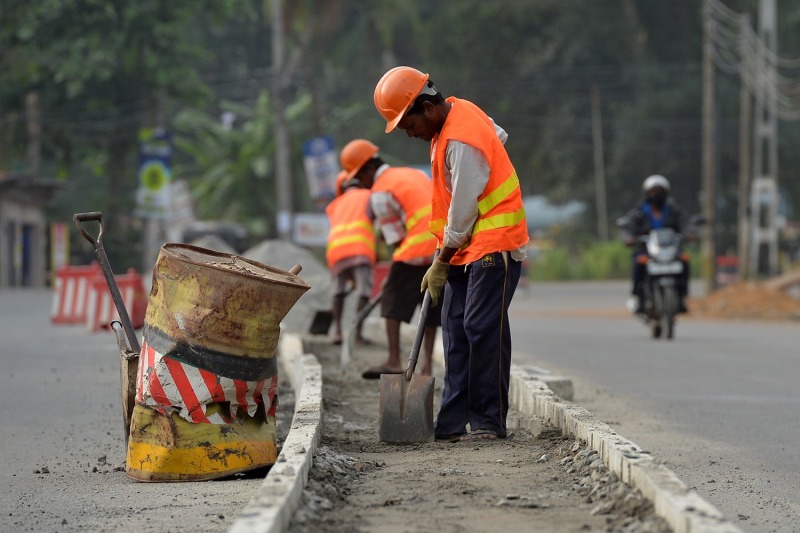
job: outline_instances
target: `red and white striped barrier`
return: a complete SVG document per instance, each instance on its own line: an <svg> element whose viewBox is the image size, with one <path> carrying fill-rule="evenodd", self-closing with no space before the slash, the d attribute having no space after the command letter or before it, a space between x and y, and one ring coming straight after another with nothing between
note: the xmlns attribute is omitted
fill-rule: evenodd
<svg viewBox="0 0 800 533"><path fill-rule="evenodd" d="M255 415L258 405L267 402L266 411L268 417L274 417L276 412L275 396L277 389L278 376L256 381L246 381L227 378L164 356L143 341L140 356L136 403L150 407L164 414L172 413L177 408L180 417L192 423L231 424L237 420L237 411L240 407L251 417ZM221 411L207 412L208 404L229 402L228 412Z"/></svg>
<svg viewBox="0 0 800 533"><path fill-rule="evenodd" d="M87 310L85 323L89 332L95 332L101 329L110 327L111 322L120 319L113 301L111 294L104 277L102 275L91 280L89 286ZM138 329L144 327L144 320L147 303L147 296L145 292L142 277L133 269L129 269L127 274L118 275L114 277L124 304L134 329Z"/></svg>
<svg viewBox="0 0 800 533"><path fill-rule="evenodd" d="M80 324L86 321L88 295L91 282L99 276L102 280L100 265L94 261L91 265L81 266L64 266L58 269L56 274L54 295L51 308L51 322L55 324Z"/></svg>

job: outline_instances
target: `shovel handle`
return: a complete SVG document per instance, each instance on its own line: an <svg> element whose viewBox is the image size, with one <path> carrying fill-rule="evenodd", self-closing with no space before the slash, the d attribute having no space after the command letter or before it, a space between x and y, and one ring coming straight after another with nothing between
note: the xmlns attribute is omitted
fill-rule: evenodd
<svg viewBox="0 0 800 533"><path fill-rule="evenodd" d="M410 354L407 367L404 374L407 381L411 380L414 373L426 327L427 318L431 304L431 297L430 292L426 290L420 310L417 328L414 340Z"/></svg>
<svg viewBox="0 0 800 533"><path fill-rule="evenodd" d="M103 229L102 216L102 212L89 212L87 213L77 213L73 215L73 219L80 233L93 245L104 276L127 337L131 350L137 354L140 350L140 346L123 300L115 279L109 262L102 243ZM99 230L96 238L85 229L82 223L89 221L95 221L99 223Z"/></svg>
<svg viewBox="0 0 800 533"><path fill-rule="evenodd" d="M79 231L95 248L101 241L103 233L102 214L101 212L88 212L86 213L77 213L73 215L73 219ZM83 227L82 222L97 221L99 224L99 232L96 239Z"/></svg>

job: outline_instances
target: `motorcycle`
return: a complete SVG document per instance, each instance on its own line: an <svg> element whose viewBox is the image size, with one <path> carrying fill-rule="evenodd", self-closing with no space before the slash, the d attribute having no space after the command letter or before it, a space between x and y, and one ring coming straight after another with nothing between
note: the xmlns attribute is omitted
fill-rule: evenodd
<svg viewBox="0 0 800 533"><path fill-rule="evenodd" d="M688 262L688 258L682 257L681 244L684 236L669 228L652 229L647 235L639 236L635 239L634 244L643 245L646 253L638 256L637 260L645 264L645 273L641 289L642 302L637 313L635 302L630 310L650 328L652 338L657 339L662 337L672 340L674 336L676 318L680 311L680 299L678 289L678 281L684 267L684 262ZM692 239L696 238L696 228L704 223L703 217L695 215L689 219L687 235ZM630 222L625 216L616 221L624 236Z"/></svg>

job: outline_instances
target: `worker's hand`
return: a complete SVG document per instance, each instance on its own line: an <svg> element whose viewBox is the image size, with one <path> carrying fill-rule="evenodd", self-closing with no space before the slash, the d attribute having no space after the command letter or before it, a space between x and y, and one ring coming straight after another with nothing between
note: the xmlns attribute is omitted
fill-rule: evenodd
<svg viewBox="0 0 800 533"><path fill-rule="evenodd" d="M431 296L431 302L432 306L436 306L440 295L447 280L449 269L449 263L443 262L436 258L425 274L422 281L421 290L423 292L427 289Z"/></svg>

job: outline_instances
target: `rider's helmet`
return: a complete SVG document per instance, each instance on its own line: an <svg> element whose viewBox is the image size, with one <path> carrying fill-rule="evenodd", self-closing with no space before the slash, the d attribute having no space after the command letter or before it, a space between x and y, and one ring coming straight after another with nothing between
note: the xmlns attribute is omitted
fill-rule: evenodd
<svg viewBox="0 0 800 533"><path fill-rule="evenodd" d="M658 207L663 206L669 196L671 187L669 182L663 175L651 175L645 179L642 186L642 190L645 201Z"/></svg>

